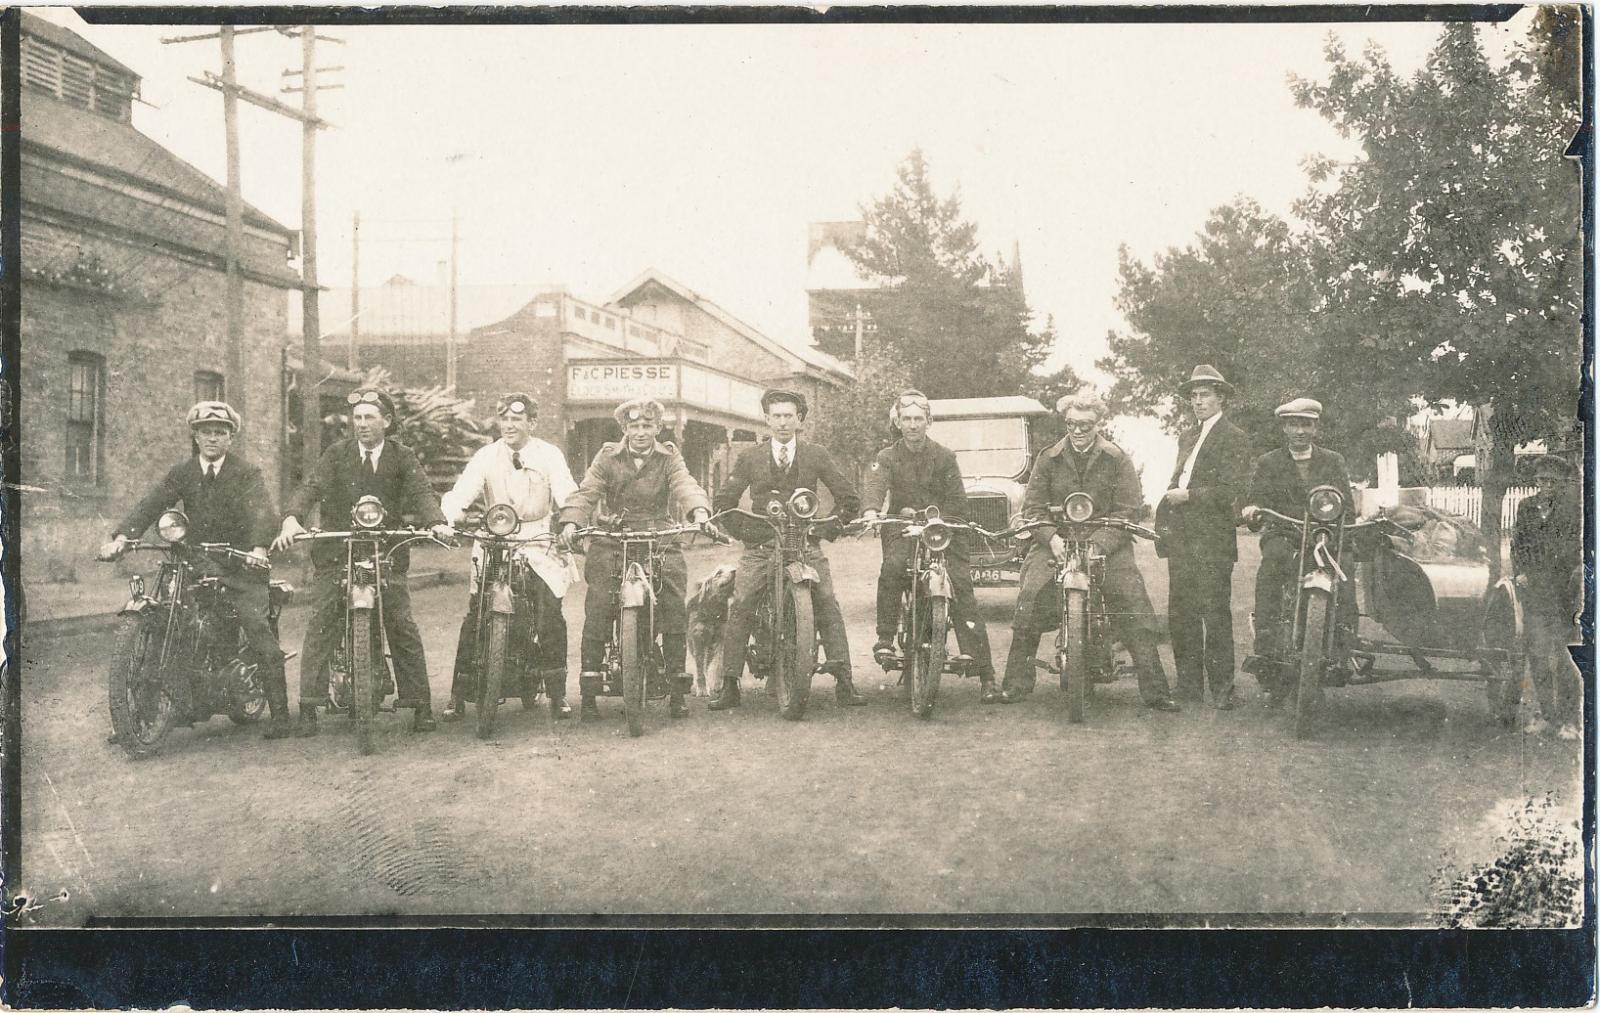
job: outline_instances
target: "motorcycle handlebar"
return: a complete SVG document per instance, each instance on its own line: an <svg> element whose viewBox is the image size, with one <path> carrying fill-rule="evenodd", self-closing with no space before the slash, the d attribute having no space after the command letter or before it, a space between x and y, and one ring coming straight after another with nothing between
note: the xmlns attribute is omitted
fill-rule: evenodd
<svg viewBox="0 0 1600 1013"><path fill-rule="evenodd" d="M172 551L176 549L186 549L219 557L235 559L251 569L270 570L270 563L250 553L235 548L225 543L200 543L194 546L183 542L170 543L129 540L123 543L123 551ZM104 563L116 562L114 558L96 557L96 561Z"/></svg>
<svg viewBox="0 0 1600 1013"><path fill-rule="evenodd" d="M1064 519L1058 520L1054 519L1034 521L1007 530L1006 534L1014 536L1023 532L1038 529L1057 529L1063 525L1075 527L1099 527L1120 530L1135 536L1158 542L1161 538L1154 530L1121 518L1103 517L1076 522Z"/></svg>
<svg viewBox="0 0 1600 1013"><path fill-rule="evenodd" d="M1294 518L1268 508L1256 507L1255 512L1246 524L1253 531L1259 531L1265 520L1300 529L1308 523L1307 518ZM1374 529L1383 528L1402 534L1409 539L1412 535L1410 531L1391 518L1381 514L1371 520L1348 523L1343 526L1347 534L1356 535Z"/></svg>
<svg viewBox="0 0 1600 1013"><path fill-rule="evenodd" d="M861 518L848 524L846 529L859 528L861 534L870 529L896 524L905 526L906 530L902 532L902 537L909 538L919 537L924 529L935 522L955 531L969 531L978 533L992 539L1000 539L1006 537L1006 532L995 532L973 523L957 521L942 518L920 521L901 517L881 516L876 518Z"/></svg>

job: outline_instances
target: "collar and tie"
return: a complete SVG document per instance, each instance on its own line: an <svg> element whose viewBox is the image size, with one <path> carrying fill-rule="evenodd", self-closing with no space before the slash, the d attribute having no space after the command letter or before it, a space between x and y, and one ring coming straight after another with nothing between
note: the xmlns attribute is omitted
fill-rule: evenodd
<svg viewBox="0 0 1600 1013"><path fill-rule="evenodd" d="M203 485L208 488L215 482L219 468L217 464L213 462L205 462L203 465Z"/></svg>
<svg viewBox="0 0 1600 1013"><path fill-rule="evenodd" d="M518 451L512 451L511 458L511 465L513 469L519 471L523 469L523 465Z"/></svg>
<svg viewBox="0 0 1600 1013"><path fill-rule="evenodd" d="M779 444L777 454L777 462L780 470L787 471L790 465L790 461L788 444Z"/></svg>
<svg viewBox="0 0 1600 1013"><path fill-rule="evenodd" d="M377 473L376 468L375 451L363 447L362 451L363 465L370 476L376 477Z"/></svg>

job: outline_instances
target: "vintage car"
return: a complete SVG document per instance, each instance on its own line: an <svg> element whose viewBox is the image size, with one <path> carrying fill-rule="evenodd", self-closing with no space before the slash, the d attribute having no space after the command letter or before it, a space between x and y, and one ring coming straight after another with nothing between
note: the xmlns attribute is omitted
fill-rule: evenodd
<svg viewBox="0 0 1600 1013"><path fill-rule="evenodd" d="M929 432L931 438L954 451L959 461L973 523L990 530L1004 529L1020 509L1027 477L1036 448L1030 436L1030 420L1051 415L1048 409L1037 400L1023 396L1001 396L984 398L936 399L930 403L933 419ZM971 573L976 587L1014 586L1018 583L1022 553L1013 541L986 541L972 552Z"/></svg>

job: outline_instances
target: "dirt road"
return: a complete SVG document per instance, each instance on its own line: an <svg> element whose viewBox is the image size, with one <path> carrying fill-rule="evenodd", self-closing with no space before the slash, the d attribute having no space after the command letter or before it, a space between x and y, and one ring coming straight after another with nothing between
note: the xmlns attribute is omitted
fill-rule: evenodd
<svg viewBox="0 0 1600 1013"><path fill-rule="evenodd" d="M1061 913L1067 923L1086 913L1213 916L1213 922L1421 923L1435 870L1488 857L1505 812L1549 791L1575 806L1581 773L1577 746L1495 727L1477 685L1415 682L1330 692L1329 723L1314 741L1293 740L1284 717L1261 708L1252 677L1240 676L1241 709L1160 714L1141 708L1131 677L1100 690L1084 725L1070 726L1049 675L1026 703L982 707L974 682L946 685L934 721L914 721L869 658L877 549L851 542L832 552L865 708L838 709L822 676L807 721L787 724L764 694L748 692L742 709L669 721L658 705L641 740L627 739L617 701L604 701L600 724L559 723L510 703L493 742L478 742L468 722L414 737L401 717L385 715L378 754L359 758L351 732L334 721L319 738L270 743L221 719L173 733L163 756L136 764L108 744L104 672L109 636L29 640L24 657L23 886L45 902L35 924L80 924L90 917L381 914L868 914ZM437 701L443 701L465 590L455 585L415 593ZM1008 648L1011 592L981 591L998 660ZM1249 546L1234 579L1241 657L1246 647L1254 558ZM1165 566L1147 554L1140 562L1158 606L1165 604ZM582 588L567 597L575 668ZM285 614L285 644L298 647L304 610ZM729 552L695 553L693 577Z"/></svg>

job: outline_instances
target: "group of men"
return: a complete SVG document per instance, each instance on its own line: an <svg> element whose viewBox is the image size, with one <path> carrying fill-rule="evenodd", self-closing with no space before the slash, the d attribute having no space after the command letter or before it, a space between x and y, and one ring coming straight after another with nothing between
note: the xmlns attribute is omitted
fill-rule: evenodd
<svg viewBox="0 0 1600 1013"><path fill-rule="evenodd" d="M390 517L401 517L446 542L473 506L512 505L525 535L546 532L554 538L520 544L517 593L537 606L538 628L526 630L531 681L545 691L553 718L567 719L567 631L560 604L572 580L566 555L583 529L603 516L626 528L649 529L680 522L705 528L749 493L753 512L786 502L796 489L828 490L838 522L821 540L843 534L845 522L934 507L956 522L969 516L955 453L928 437L932 404L916 389L899 393L888 411L897 439L879 452L867 475L865 497L822 445L800 439L809 409L803 394L774 388L760 399L769 438L740 455L713 501L693 477L675 445L661 440L664 407L646 398L625 402L614 413L623 438L603 447L576 482L559 448L534 436L539 404L526 392L510 391L495 402L500 438L477 451L443 499L435 495L414 452L388 437L396 407L386 391L364 388L349 394L352 436L330 446L278 516L258 469L229 451L242 420L225 402L201 402L188 412L192 456L174 467L101 548L101 558L115 558L165 510L183 504L195 540L226 543L262 559L295 543L315 509L325 526L341 526L361 497L376 496ZM1202 364L1179 389L1198 423L1182 436L1169 487L1157 507L1158 548L1169 564L1169 627L1177 680L1170 685L1158 650L1156 617L1125 531L1101 527L1090 538L1104 561L1102 590L1115 635L1131 656L1144 706L1168 712L1209 699L1219 711L1235 707L1231 586L1238 524L1264 509L1298 517L1311 488L1331 484L1355 503L1344 459L1314 444L1322 405L1300 397L1278 407L1285 446L1256 458L1245 433L1225 416L1233 388L1216 369ZM1575 736L1582 683L1566 654L1581 593L1568 577L1581 552L1582 505L1567 465L1551 457L1538 468L1542 491L1519 510L1511 557L1527 596L1533 671L1545 720ZM947 550L953 627L984 704L1017 702L1033 691L1038 640L1061 621L1047 588L1067 549L1059 532L1034 540L1022 562L1010 650L998 685L984 622L973 593L964 535ZM1033 461L1019 521L1047 521L1050 507L1080 491L1094 498L1097 515L1139 521L1145 509L1138 474L1128 454L1103 434L1106 404L1087 389L1061 398L1056 406L1067 434ZM298 735L313 735L328 692L328 662L340 636L342 556L335 544L312 549L315 576L300 668ZM412 615L406 580L409 559L403 547L394 553L382 613L401 708L411 708L416 732L436 728L423 643ZM709 710L736 708L756 606L771 577L770 531L755 525L736 532L744 542L723 639L723 683ZM220 563L250 647L260 663L270 715L266 738L291 733L283 658L266 616L266 570ZM687 567L681 551L669 547L662 561L656 616L673 717L684 717ZM595 686L616 608L616 549L595 541L588 551L580 687ZM803 556L819 575L813 596L822 650L842 706L867 702L854 686L847 635L825 554L814 538ZM1297 541L1268 528L1256 580L1256 655L1272 655L1284 589L1297 577ZM885 527L877 596L875 657L891 653L909 575L910 544ZM461 629L446 719L459 716L470 692L475 634L471 607ZM597 716L596 700L583 696L583 716Z"/></svg>

